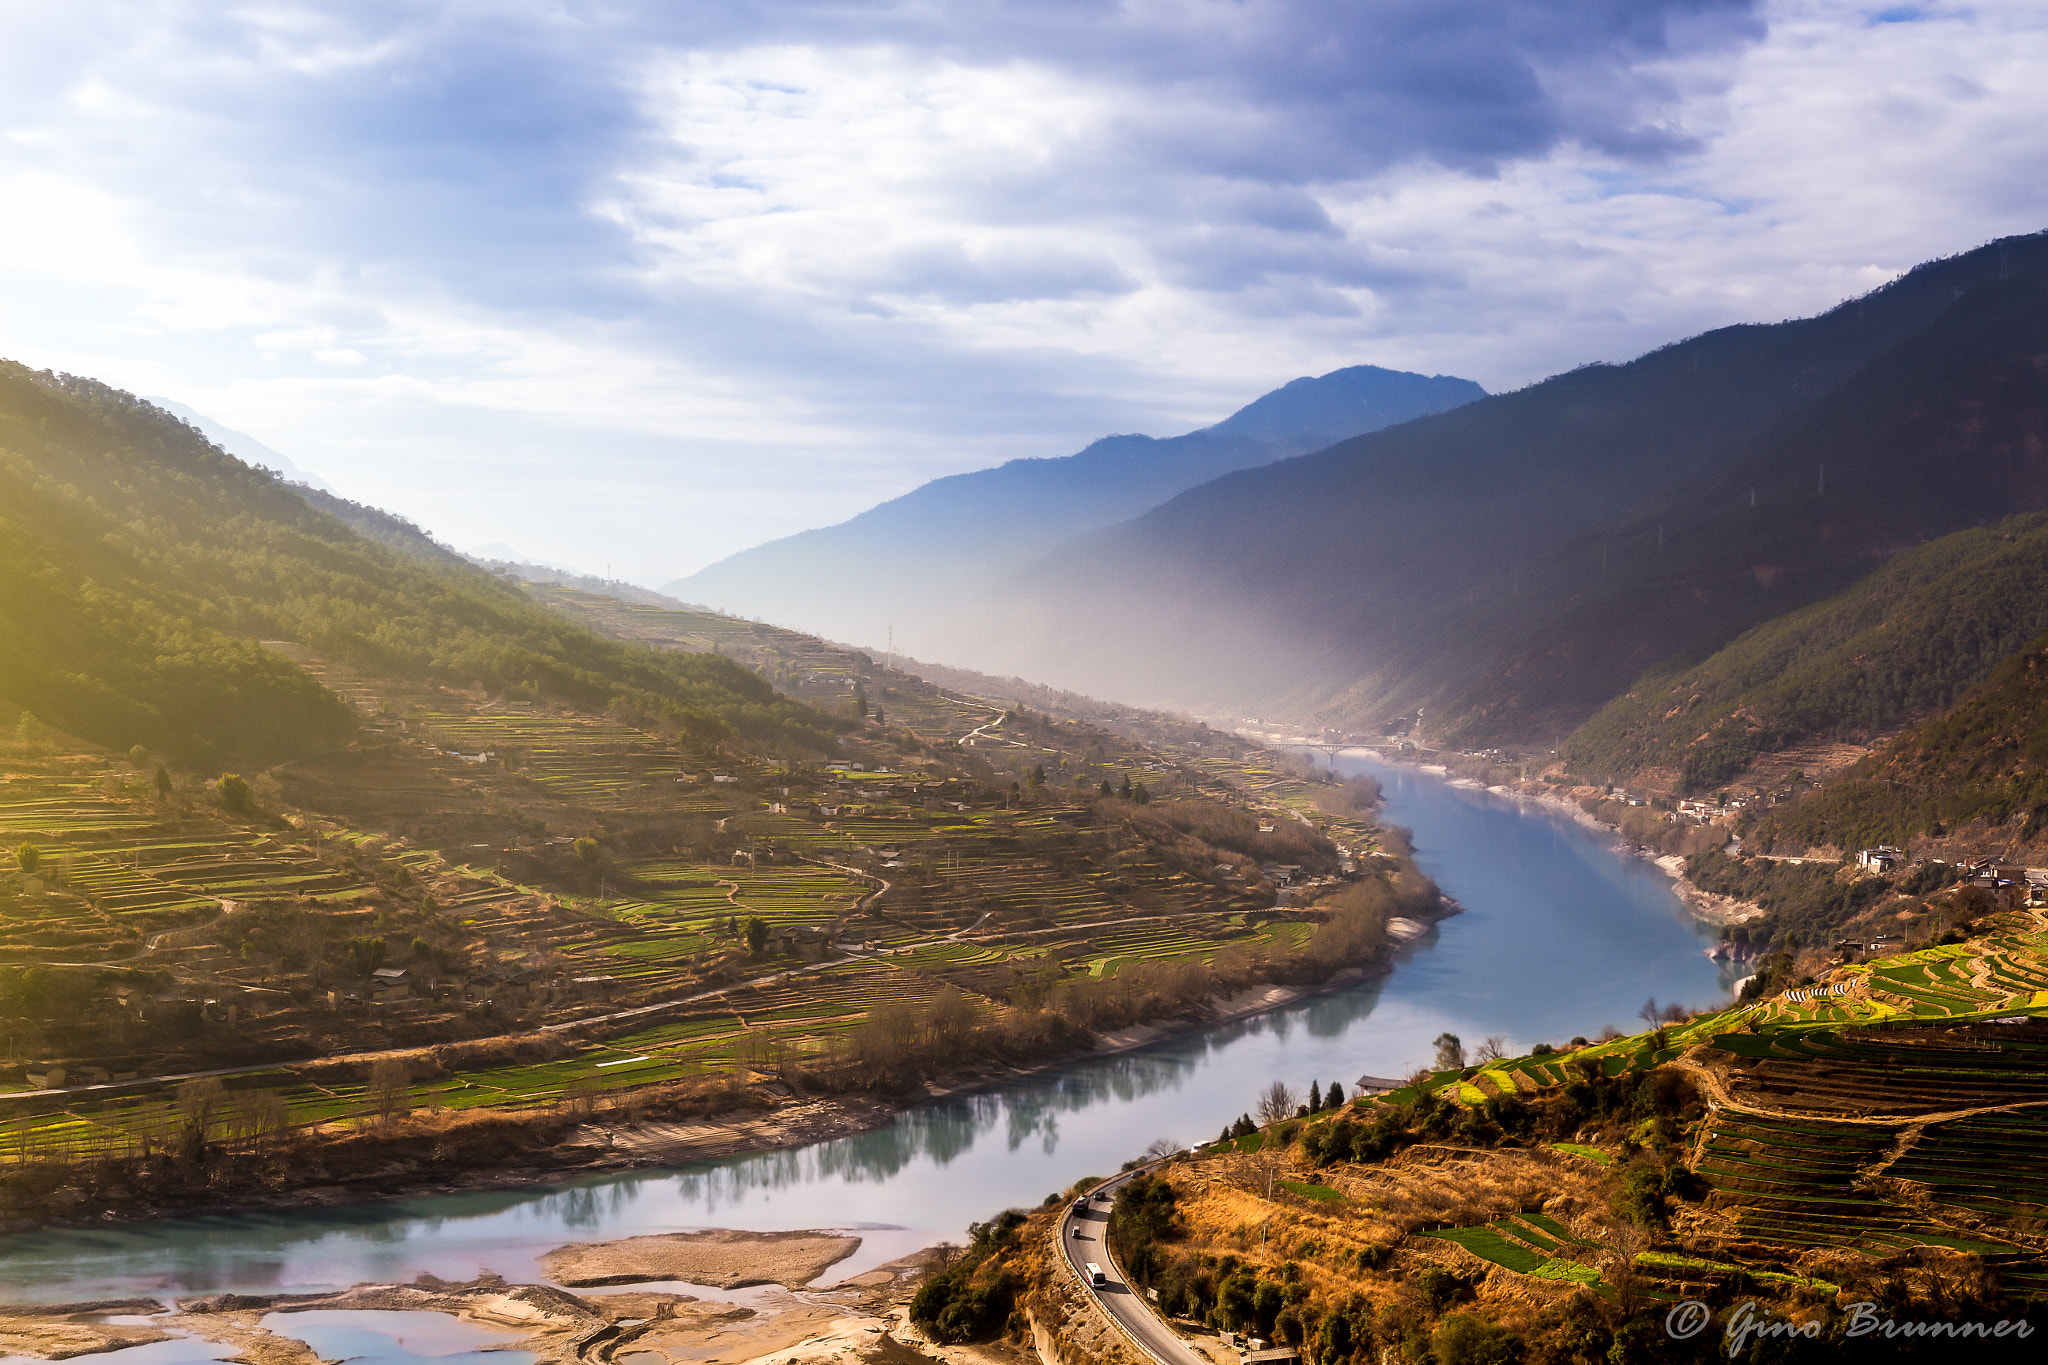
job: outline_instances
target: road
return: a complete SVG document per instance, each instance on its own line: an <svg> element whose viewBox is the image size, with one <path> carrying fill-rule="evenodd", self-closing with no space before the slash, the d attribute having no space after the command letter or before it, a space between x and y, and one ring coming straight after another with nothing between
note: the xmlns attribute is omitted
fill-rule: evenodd
<svg viewBox="0 0 2048 1365"><path fill-rule="evenodd" d="M1142 1168L1110 1179L1092 1190L1084 1213L1075 1213L1070 1204L1057 1229L1062 1248L1078 1282L1143 1352L1162 1365L1213 1365L1212 1361L1194 1350L1154 1309L1142 1291L1129 1287L1109 1250L1106 1238L1110 1202L1097 1196L1113 1196L1115 1189L1149 1168ZM1092 1287L1085 1267L1090 1261L1101 1265L1110 1283L1102 1287Z"/></svg>

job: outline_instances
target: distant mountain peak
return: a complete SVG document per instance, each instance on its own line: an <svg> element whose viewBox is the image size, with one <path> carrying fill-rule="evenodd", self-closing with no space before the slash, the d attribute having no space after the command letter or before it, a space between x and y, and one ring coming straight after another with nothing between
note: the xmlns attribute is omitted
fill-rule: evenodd
<svg viewBox="0 0 2048 1365"><path fill-rule="evenodd" d="M1297 378L1249 404L1207 430L1215 433L1248 436L1301 454L1368 431L1487 397L1486 391L1473 381L1446 375L1427 376L1362 363L1317 376Z"/></svg>
<svg viewBox="0 0 2048 1365"><path fill-rule="evenodd" d="M1010 572L1087 533L1138 515L1217 477L1317 450L1354 436L1454 408L1487 395L1470 380L1410 374L1362 364L1291 382L1211 427L1169 438L1127 433L1099 438L1074 455L1016 459L995 467L938 478L834 526L804 532L738 553L662 589L671 595L855 643L878 644L892 632L899 645L934 657L946 651L940 628L960 606Z"/></svg>
<svg viewBox="0 0 2048 1365"><path fill-rule="evenodd" d="M271 469L283 474L287 481L306 485L331 494L334 490L323 478L299 467L287 457L248 434L226 427L185 404L160 396L144 396L143 400L169 413L201 433L208 440L244 464Z"/></svg>

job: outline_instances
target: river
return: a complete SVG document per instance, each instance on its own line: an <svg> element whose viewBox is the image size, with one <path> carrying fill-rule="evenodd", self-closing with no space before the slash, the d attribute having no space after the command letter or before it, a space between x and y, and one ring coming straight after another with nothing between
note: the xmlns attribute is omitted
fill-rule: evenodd
<svg viewBox="0 0 2048 1365"><path fill-rule="evenodd" d="M1384 784L1387 820L1413 830L1418 864L1467 910L1402 949L1384 981L1321 996L1255 1018L1117 1056L1075 1063L990 1092L926 1103L873 1132L798 1149L576 1181L544 1189L463 1193L316 1210L242 1214L0 1235L0 1298L16 1302L212 1292L304 1290L410 1279L423 1271L464 1280L487 1268L515 1281L537 1279L535 1257L558 1244L700 1227L860 1229L865 1244L831 1276L851 1275L941 1239L962 1240L966 1225L1013 1205L1032 1205L1084 1175L1107 1173L1160 1136L1188 1142L1213 1136L1275 1078L1296 1086L1407 1072L1426 1061L1438 1032L1457 1032L1469 1047L1496 1033L1513 1049L1630 1024L1646 996L1705 1006L1726 997L1728 982L1704 953L1713 932L1691 920L1660 872L1562 814L1351 754L1339 759L1340 771L1370 773Z"/></svg>

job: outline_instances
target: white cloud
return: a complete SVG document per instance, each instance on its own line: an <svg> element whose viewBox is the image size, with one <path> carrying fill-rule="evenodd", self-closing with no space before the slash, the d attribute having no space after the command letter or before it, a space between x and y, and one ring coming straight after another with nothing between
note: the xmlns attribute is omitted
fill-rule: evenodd
<svg viewBox="0 0 2048 1365"><path fill-rule="evenodd" d="M660 580L757 540L842 517L929 476L1027 454L1062 454L1109 430L1191 428L1294 376L1363 361L1516 385L1589 359L1616 359L1711 325L1813 312L1927 258L2048 223L2048 23L2036 5L1999 0L1892 23L1847 0L1776 0L1761 28L1743 6L1489 0L1361 6L1149 0L1116 7L774 4L577 11L513 3L392 7L273 3L232 11L167 0L147 6L9 9L17 34L0 71L0 353L174 396L277 447L352 495L388 505L463 543L493 541Z"/></svg>

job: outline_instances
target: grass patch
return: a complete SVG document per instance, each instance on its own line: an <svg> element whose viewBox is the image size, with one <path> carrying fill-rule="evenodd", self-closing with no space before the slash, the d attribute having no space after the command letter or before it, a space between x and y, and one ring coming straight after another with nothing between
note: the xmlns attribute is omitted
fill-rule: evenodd
<svg viewBox="0 0 2048 1365"><path fill-rule="evenodd" d="M1446 1229L1420 1234L1426 1237L1452 1242L1481 1259L1522 1274L1530 1274L1550 1259L1511 1239L1491 1224L1475 1227Z"/></svg>
<svg viewBox="0 0 2048 1365"><path fill-rule="evenodd" d="M1301 1197L1320 1202L1331 1203L1344 1203L1345 1196L1329 1186L1276 1178L1275 1184Z"/></svg>

